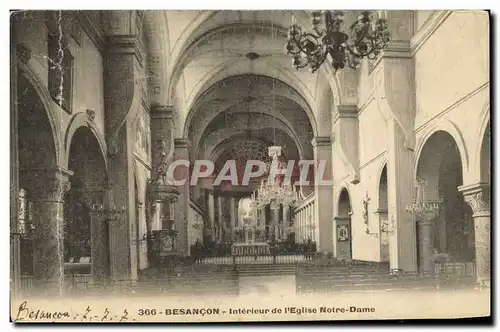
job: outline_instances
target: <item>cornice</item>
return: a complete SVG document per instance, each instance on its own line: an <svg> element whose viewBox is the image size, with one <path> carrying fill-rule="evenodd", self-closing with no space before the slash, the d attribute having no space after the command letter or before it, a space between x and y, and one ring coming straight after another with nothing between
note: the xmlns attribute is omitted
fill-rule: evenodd
<svg viewBox="0 0 500 332"><path fill-rule="evenodd" d="M140 65L142 66L144 62L145 57L145 53L140 43L139 38L135 35L110 35L106 37L108 42L107 54L117 54L134 55L137 59Z"/></svg>
<svg viewBox="0 0 500 332"><path fill-rule="evenodd" d="M100 27L98 22L94 22L88 15L85 11L77 11L77 16L80 22L81 27L95 45L100 52L102 53L105 51L106 41L103 30Z"/></svg>
<svg viewBox="0 0 500 332"><path fill-rule="evenodd" d="M412 57L416 53L435 32L450 15L453 12L449 10L441 10L439 11L435 11L417 32L410 41L410 45Z"/></svg>

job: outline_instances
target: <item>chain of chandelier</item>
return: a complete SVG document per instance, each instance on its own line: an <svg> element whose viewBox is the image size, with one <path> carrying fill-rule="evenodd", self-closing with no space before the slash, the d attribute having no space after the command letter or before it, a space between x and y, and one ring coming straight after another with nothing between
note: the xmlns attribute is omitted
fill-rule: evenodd
<svg viewBox="0 0 500 332"><path fill-rule="evenodd" d="M332 67L336 70L342 69L347 65L353 69L357 68L362 58L375 59L386 46L390 39L390 35L384 11L362 11L354 22L349 25L347 30L344 21L344 12L336 10L312 11L312 32L303 31L302 27L295 23L294 18L288 32L288 40L286 47L287 54L293 57L293 66L298 69L308 66L312 74L330 57Z"/></svg>

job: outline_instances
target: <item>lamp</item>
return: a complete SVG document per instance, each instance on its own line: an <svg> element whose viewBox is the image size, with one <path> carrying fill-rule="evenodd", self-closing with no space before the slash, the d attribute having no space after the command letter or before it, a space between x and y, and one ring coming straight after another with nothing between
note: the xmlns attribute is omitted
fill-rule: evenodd
<svg viewBox="0 0 500 332"><path fill-rule="evenodd" d="M390 34L388 30L384 11L362 11L354 22L350 24L348 31L344 31L344 11L334 10L312 11L312 32L306 32L293 20L288 32L288 41L286 45L286 54L293 56L293 65L297 70L308 66L313 74L330 55L332 67L336 70L344 68L346 64L355 69L363 58L374 59L386 46L390 39Z"/></svg>

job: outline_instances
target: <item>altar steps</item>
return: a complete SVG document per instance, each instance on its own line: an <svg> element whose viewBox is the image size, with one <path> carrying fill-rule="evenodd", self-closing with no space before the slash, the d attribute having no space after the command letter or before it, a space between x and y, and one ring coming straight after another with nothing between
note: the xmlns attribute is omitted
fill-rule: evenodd
<svg viewBox="0 0 500 332"><path fill-rule="evenodd" d="M237 266L237 271L239 276L264 276L287 275L295 275L295 264L278 264L274 265L270 264L242 264Z"/></svg>

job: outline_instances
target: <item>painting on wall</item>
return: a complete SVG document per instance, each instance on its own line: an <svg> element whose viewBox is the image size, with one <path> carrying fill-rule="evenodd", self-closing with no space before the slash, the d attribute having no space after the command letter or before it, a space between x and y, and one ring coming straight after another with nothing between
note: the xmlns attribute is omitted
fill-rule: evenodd
<svg viewBox="0 0 500 332"><path fill-rule="evenodd" d="M349 240L349 230L348 225L338 225L337 228L337 241L340 242L348 242Z"/></svg>

